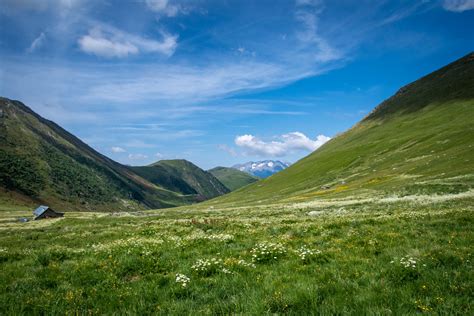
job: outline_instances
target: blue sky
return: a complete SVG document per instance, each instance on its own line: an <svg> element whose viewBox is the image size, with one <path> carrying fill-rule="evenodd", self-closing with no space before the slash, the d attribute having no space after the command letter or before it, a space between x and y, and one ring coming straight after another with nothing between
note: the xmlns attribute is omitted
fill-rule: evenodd
<svg viewBox="0 0 474 316"><path fill-rule="evenodd" d="M250 160L273 159L294 162L316 149L330 138L347 129L400 87L474 50L474 0L410 1L333 1L325 0L260 1L96 0L3 0L0 4L0 95L22 101L43 116L56 122L105 155L125 164L142 165L161 159L185 158L204 168L220 165L228 166Z"/></svg>

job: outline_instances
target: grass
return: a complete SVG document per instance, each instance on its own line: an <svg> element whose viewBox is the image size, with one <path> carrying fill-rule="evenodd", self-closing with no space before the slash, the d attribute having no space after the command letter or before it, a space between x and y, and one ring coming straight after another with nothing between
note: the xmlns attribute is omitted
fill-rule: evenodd
<svg viewBox="0 0 474 316"><path fill-rule="evenodd" d="M224 167L216 167L208 171L208 172L212 174L231 191L234 191L249 184L254 183L260 179L247 173L236 169Z"/></svg>
<svg viewBox="0 0 474 316"><path fill-rule="evenodd" d="M474 197L469 195L462 198L450 198L435 202L429 201L402 200L391 202L352 202L341 207L338 203L290 207L286 205L236 208L174 209L133 214L68 213L64 219L19 223L14 219L28 214L10 209L0 212L0 314L114 314L215 314L234 313L257 314L283 313L290 314L413 314L425 312L441 314L472 314L474 283L472 269L472 245L474 240L472 208Z"/></svg>

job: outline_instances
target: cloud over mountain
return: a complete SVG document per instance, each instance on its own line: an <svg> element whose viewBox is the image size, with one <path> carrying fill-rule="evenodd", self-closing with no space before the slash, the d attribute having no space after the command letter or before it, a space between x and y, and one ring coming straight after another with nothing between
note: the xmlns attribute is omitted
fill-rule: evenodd
<svg viewBox="0 0 474 316"><path fill-rule="evenodd" d="M264 156L281 157L296 151L314 151L330 139L331 138L324 135L318 135L316 139L312 140L304 134L300 132L291 132L277 137L277 140L265 141L255 136L248 134L235 137L235 144L243 149L246 154L260 156Z"/></svg>

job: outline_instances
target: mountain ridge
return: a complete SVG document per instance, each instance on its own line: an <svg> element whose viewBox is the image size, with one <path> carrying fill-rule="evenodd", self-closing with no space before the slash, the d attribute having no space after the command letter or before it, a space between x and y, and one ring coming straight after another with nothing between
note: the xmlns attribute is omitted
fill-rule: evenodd
<svg viewBox="0 0 474 316"><path fill-rule="evenodd" d="M20 101L12 100L1 97L0 104L0 198L32 205L42 203L65 210L97 210L101 211L126 210L133 210L169 207L189 204L204 200L195 194L181 194L156 185L141 177L134 172L132 167L122 165L96 151L81 140L55 123L42 117Z"/></svg>
<svg viewBox="0 0 474 316"><path fill-rule="evenodd" d="M474 52L472 52L422 77L415 81L403 86L393 95L374 108L361 122L383 118L383 116L399 111L404 111L408 112L422 109L426 104L423 100L429 97L435 101L442 102L451 99L461 99L465 98L470 99L474 98ZM462 86L453 87L453 82L450 82L450 76L453 72L457 72L457 84ZM432 85L429 88L424 86L426 84ZM402 104L396 107L395 103Z"/></svg>
<svg viewBox="0 0 474 316"><path fill-rule="evenodd" d="M172 160L160 160L147 166L137 167L131 167L135 172L152 183L184 194L196 194L198 200L205 200L219 196L230 192L214 175L198 167L191 162L184 159L174 159Z"/></svg>

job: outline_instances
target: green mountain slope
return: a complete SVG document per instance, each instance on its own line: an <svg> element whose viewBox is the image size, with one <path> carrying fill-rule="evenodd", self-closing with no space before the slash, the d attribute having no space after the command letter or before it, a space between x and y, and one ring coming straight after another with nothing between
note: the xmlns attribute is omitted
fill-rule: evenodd
<svg viewBox="0 0 474 316"><path fill-rule="evenodd" d="M231 191L234 191L249 184L253 183L259 180L259 178L253 176L247 173L233 168L221 167L216 167L207 171L212 174Z"/></svg>
<svg viewBox="0 0 474 316"><path fill-rule="evenodd" d="M381 104L364 119L342 135L336 137L311 154L280 173L221 198L211 201L211 203L237 205L284 202L290 203L338 197L339 198L395 194L399 196L410 195L465 192L474 188L474 52L402 88L393 96Z"/></svg>
<svg viewBox="0 0 474 316"><path fill-rule="evenodd" d="M190 194L197 195L197 200L205 200L219 196L230 192L221 182L210 173L203 170L190 162L186 160L162 160L148 166L138 167L131 167L135 172L142 177L155 184L164 188L184 194Z"/></svg>
<svg viewBox="0 0 474 316"><path fill-rule="evenodd" d="M197 201L194 196L187 196L161 188L136 175L131 168L117 163L102 155L54 123L39 116L21 102L0 97L0 199L10 203L33 204L44 203L62 210L104 210L111 211L125 209L160 208L186 204Z"/></svg>

